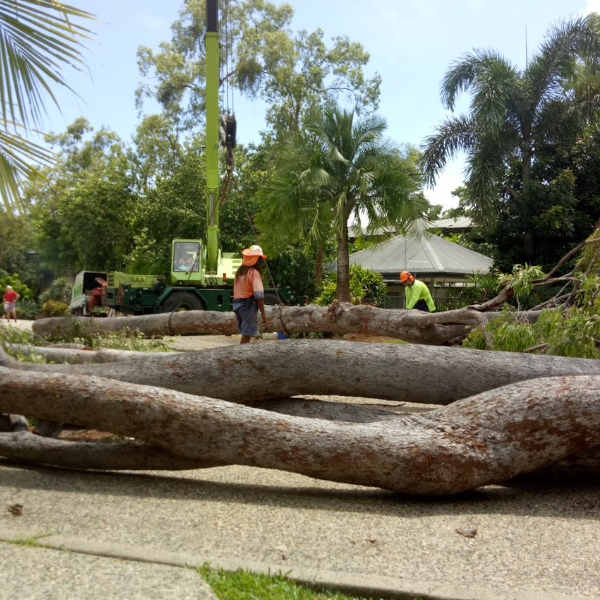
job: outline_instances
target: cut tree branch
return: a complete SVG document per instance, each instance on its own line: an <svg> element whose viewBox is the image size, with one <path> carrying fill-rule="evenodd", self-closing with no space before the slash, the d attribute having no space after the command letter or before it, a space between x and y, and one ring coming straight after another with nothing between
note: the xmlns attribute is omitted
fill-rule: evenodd
<svg viewBox="0 0 600 600"><path fill-rule="evenodd" d="M334 304L328 307L311 305L287 307L276 306L266 307L267 321L262 328L263 332L285 331L291 334L318 332L340 335L351 333L393 337L420 344L442 345L459 343L473 329L481 325L482 316L479 312L468 308L435 313L428 313L416 310L397 310L383 309L367 305ZM33 324L33 332L37 335L46 338L60 337L76 328L80 333L97 334L121 331L139 331L147 337L159 337L172 335L224 334L229 335L238 333L237 321L233 312L196 311L187 311L120 318L59 317L36 320ZM524 312L521 316L535 321L540 313ZM486 319L494 318L498 313L485 314Z"/></svg>
<svg viewBox="0 0 600 600"><path fill-rule="evenodd" d="M12 359L0 352L0 364L16 370L78 375L94 375L132 383L154 386L246 404L301 395L339 395L431 404L448 404L456 400L513 382L547 376L589 374L600 375L600 361L586 359L405 344L371 344L333 340L288 340L216 348L199 352L154 357L150 352L145 358L102 364L61 365L26 364Z"/></svg>
<svg viewBox="0 0 600 600"><path fill-rule="evenodd" d="M600 376L555 377L521 382L489 391L419 415L399 416L381 423L351 424L289 416L200 396L94 377L18 371L0 367L0 411L30 414L39 418L74 423L132 437L192 461L204 461L208 464L234 464L287 470L321 479L383 488L410 494L453 494L491 483L498 483L552 464L572 455L586 452L600 444Z"/></svg>

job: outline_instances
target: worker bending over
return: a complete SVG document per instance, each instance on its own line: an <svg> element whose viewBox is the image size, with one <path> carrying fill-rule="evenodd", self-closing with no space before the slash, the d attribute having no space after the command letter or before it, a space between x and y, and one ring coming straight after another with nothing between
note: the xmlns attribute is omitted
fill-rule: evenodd
<svg viewBox="0 0 600 600"><path fill-rule="evenodd" d="M421 281L416 279L410 272L402 271L400 275L400 283L405 289L406 309L416 309L428 312L434 312L436 309L432 296L426 284Z"/></svg>

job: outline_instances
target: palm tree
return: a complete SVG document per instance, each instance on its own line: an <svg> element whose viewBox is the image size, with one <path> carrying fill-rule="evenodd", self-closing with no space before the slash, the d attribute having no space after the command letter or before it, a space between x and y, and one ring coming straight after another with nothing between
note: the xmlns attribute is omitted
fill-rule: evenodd
<svg viewBox="0 0 600 600"><path fill-rule="evenodd" d="M372 229L384 224L404 225L421 216L424 208L424 197L419 193L420 181L418 174L407 169L407 161L400 153L383 142L382 136L386 126L383 120L375 116L357 119L355 111L346 111L331 105L306 124L309 152L304 154L294 170L285 175L285 171L280 170L283 180L287 181L287 202L299 207L297 214L304 212L305 217L299 222L312 224L309 231L321 241L333 231L337 241L337 298L341 301L350 302L349 279L349 219L360 224L360 216L365 214Z"/></svg>
<svg viewBox="0 0 600 600"><path fill-rule="evenodd" d="M434 135L427 138L423 158L423 169L427 184L434 185L437 176L448 160L459 150L467 153L467 183L473 206L483 214L497 191L497 185L509 160L518 160L521 166L522 188L527 188L537 147L555 142L564 118L571 116L575 107L572 96L564 86L577 67L578 58L592 54L599 57L600 41L590 18L586 17L567 22L551 30L537 55L531 60L522 72L496 52L489 50L478 50L468 54L455 63L445 75L441 88L442 103L453 112L457 96L465 90L473 93L468 115L451 118L445 121Z"/></svg>
<svg viewBox="0 0 600 600"><path fill-rule="evenodd" d="M18 182L21 177L31 175L35 170L31 162L50 162L53 155L43 147L26 139L24 135L39 127L45 110L44 95L59 106L51 87L56 85L69 88L60 72L63 66L79 67L82 63L81 52L81 42L90 32L80 25L72 22L72 18L93 18L90 13L55 0L0 0L0 105L0 194L7 211L19 206Z"/></svg>

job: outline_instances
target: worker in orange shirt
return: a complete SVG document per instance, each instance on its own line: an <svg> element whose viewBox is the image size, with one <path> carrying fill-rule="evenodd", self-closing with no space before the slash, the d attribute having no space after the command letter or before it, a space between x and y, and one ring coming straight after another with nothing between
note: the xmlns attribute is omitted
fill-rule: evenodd
<svg viewBox="0 0 600 600"><path fill-rule="evenodd" d="M242 266L237 270L234 283L233 302L233 309L236 315L241 336L241 344L249 343L253 339L260 337L257 317L259 310L264 324L266 320L264 305L264 289L262 275L262 271L266 265L265 260L267 256L263 254L262 248L256 244L242 250Z"/></svg>

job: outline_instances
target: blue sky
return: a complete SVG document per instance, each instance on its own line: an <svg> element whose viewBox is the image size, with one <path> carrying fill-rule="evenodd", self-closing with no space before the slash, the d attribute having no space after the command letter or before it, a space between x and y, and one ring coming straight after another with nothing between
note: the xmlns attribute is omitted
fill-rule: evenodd
<svg viewBox="0 0 600 600"><path fill-rule="evenodd" d="M294 28L311 30L321 27L327 37L346 35L362 44L371 56L368 72L377 72L383 77L380 113L388 122L387 136L399 145L407 143L419 146L446 116L439 97L440 82L450 63L474 48L494 48L520 68L525 65L525 33L526 29L530 57L535 51L548 29L559 21L593 11L600 12L600 0L290 0L295 12ZM85 54L87 67L83 72L68 71L65 77L80 97L58 90L61 112L49 107L45 131L61 132L77 117L84 116L96 127L106 126L114 130L126 141L130 141L139 120L134 101L134 93L141 80L136 64L136 51L141 44L157 48L159 42L170 40L170 25L177 17L182 0L72 0L78 6L95 14L99 19L90 26L96 33ZM239 140L243 143L259 140L258 132L264 127L264 105L258 101L249 101L237 95L235 101ZM450 192L462 182L464 161L459 157L447 166L434 190L425 190L430 201L449 207L456 203ZM156 105L145 103L144 114L158 110ZM458 108L467 106L466 98Z"/></svg>

